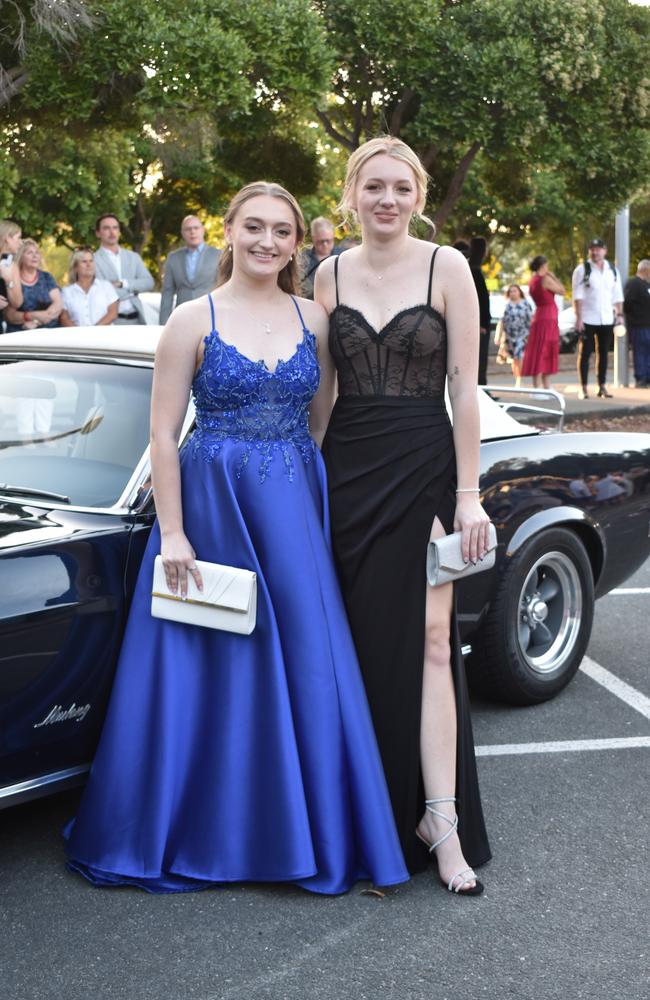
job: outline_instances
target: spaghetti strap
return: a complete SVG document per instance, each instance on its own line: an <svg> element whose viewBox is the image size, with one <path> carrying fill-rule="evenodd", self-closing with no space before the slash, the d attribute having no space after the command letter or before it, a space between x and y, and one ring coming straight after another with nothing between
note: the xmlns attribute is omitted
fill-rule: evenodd
<svg viewBox="0 0 650 1000"><path fill-rule="evenodd" d="M303 332L306 333L310 332L304 321L301 310L295 297L291 294L291 298L295 306L299 316L302 327Z"/></svg>
<svg viewBox="0 0 650 1000"><path fill-rule="evenodd" d="M435 248L431 258L429 276L427 297L426 301L429 306L431 302L432 282L433 272L436 255L440 248L439 246Z"/></svg>
<svg viewBox="0 0 650 1000"><path fill-rule="evenodd" d="M208 297L210 306L211 316L211 329L210 333L213 334L217 332L216 330L215 311L213 301L210 293L208 293Z"/></svg>
<svg viewBox="0 0 650 1000"><path fill-rule="evenodd" d="M338 276L338 271L339 257L338 255L335 256L334 273L335 283L336 303L337 307L339 304Z"/></svg>

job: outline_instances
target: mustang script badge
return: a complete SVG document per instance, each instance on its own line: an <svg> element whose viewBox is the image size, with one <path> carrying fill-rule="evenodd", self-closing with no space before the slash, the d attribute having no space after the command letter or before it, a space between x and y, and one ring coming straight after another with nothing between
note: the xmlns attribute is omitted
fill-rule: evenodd
<svg viewBox="0 0 650 1000"><path fill-rule="evenodd" d="M61 722L73 720L80 723L85 717L91 708L90 704L83 706L78 706L74 703L67 710L56 704L45 717L45 718L38 723L34 724L33 728L37 728Z"/></svg>

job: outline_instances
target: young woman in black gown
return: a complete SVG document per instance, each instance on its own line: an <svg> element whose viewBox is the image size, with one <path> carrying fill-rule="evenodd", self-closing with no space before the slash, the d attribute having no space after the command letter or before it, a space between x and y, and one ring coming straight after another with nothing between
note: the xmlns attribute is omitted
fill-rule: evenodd
<svg viewBox="0 0 650 1000"><path fill-rule="evenodd" d="M462 529L464 556L474 561L486 553L489 521L479 502L479 424L476 383L479 323L476 295L468 264L459 251L410 237L408 224L424 207L428 177L415 153L401 141L388 136L365 143L350 158L341 208L356 214L362 230L363 244L323 263L318 272L315 297L330 313L329 344L338 372L339 394L322 448L328 471L334 549L348 613L363 673L405 859L412 873L425 868L428 849L436 857L440 878L450 890L475 895L483 890L472 869L490 859L478 788L468 698L455 616L452 584L432 589L424 581L428 539ZM453 411L453 432L444 403L446 381Z"/></svg>

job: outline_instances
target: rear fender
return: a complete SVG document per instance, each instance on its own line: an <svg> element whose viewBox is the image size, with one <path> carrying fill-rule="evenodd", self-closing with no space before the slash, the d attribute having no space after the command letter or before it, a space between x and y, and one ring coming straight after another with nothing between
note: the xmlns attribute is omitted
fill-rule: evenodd
<svg viewBox="0 0 650 1000"><path fill-rule="evenodd" d="M537 512L522 523L516 530L507 545L505 553L506 557L511 557L531 538L541 531L551 527L565 527L577 534L584 545L591 564L594 582L596 587L604 565L606 553L606 540L600 525L583 510L568 506L561 506Z"/></svg>

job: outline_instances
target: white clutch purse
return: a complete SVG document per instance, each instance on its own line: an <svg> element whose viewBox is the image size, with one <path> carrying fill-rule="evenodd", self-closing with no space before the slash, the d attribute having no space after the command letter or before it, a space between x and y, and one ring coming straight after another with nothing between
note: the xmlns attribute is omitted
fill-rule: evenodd
<svg viewBox="0 0 650 1000"><path fill-rule="evenodd" d="M490 522L489 529L488 551L482 559L475 564L471 562L465 563L462 556L461 545L462 532L457 532L429 542L427 552L426 573L428 582L432 587L455 581L494 567L497 542L495 526Z"/></svg>
<svg viewBox="0 0 650 1000"><path fill-rule="evenodd" d="M256 574L251 571L204 561L195 561L203 581L203 591L199 591L192 576L188 572L188 593L185 599L168 591L161 555L157 555L154 565L151 612L152 616L183 623L248 635L254 630L256 622L257 588Z"/></svg>

